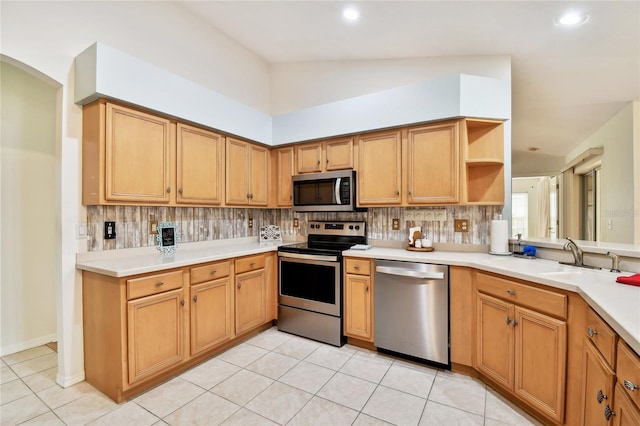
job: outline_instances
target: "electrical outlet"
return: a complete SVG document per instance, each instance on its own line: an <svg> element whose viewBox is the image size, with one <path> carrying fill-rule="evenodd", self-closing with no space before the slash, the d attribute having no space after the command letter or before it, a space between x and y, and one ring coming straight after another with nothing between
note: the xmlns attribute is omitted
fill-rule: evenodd
<svg viewBox="0 0 640 426"><path fill-rule="evenodd" d="M81 223L77 223L76 226L76 239L86 239L87 237L87 225L86 221Z"/></svg>
<svg viewBox="0 0 640 426"><path fill-rule="evenodd" d="M469 220L467 219L454 219L454 232L469 232Z"/></svg>
<svg viewBox="0 0 640 426"><path fill-rule="evenodd" d="M393 218L392 221L392 230L400 230L400 220L397 218Z"/></svg>
<svg viewBox="0 0 640 426"><path fill-rule="evenodd" d="M298 228L299 226L299 219L297 218L293 218L293 226L294 228Z"/></svg>
<svg viewBox="0 0 640 426"><path fill-rule="evenodd" d="M116 234L115 223L114 221L108 221L104 222L104 239L114 239L116 238Z"/></svg>
<svg viewBox="0 0 640 426"><path fill-rule="evenodd" d="M149 223L149 234L158 234L158 222L155 220L150 220Z"/></svg>
<svg viewBox="0 0 640 426"><path fill-rule="evenodd" d="M250 218L248 220L248 228L251 229L253 228L253 220L254 219Z"/></svg>

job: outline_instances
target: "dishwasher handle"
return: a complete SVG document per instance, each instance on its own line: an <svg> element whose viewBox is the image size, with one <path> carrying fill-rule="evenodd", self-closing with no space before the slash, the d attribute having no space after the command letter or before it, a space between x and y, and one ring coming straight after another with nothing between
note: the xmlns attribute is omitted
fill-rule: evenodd
<svg viewBox="0 0 640 426"><path fill-rule="evenodd" d="M376 272L385 274L394 275L413 278L426 279L440 280L444 279L444 272L424 271L420 271L404 268L398 267L380 266L376 266Z"/></svg>

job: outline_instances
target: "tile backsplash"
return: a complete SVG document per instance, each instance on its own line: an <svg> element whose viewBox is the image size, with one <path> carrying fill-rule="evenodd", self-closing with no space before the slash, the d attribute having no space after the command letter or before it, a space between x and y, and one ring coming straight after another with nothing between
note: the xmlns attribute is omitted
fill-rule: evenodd
<svg viewBox="0 0 640 426"><path fill-rule="evenodd" d="M149 222L151 215L159 222L168 221L176 224L180 243L258 236L260 226L271 224L279 226L284 239L306 238L307 222L313 220L361 220L367 222L368 239L403 241L408 237L408 228L417 226L436 243L489 245L489 228L491 220L502 212L502 206L457 206L435 207L446 211L446 222L406 220L410 213L421 209L396 207L386 208L369 208L367 212L347 213L305 213L293 212L289 209L206 208L198 207L152 207L130 206L87 206L88 241L88 251L97 251L152 246L156 244L154 235L149 233ZM116 238L108 241L103 238L105 221L116 221ZM470 231L466 233L454 233L454 219L469 219ZM391 225L393 218L400 218L401 230L393 232ZM293 218L298 218L299 227L293 228ZM253 226L250 230L248 226L250 217L253 221Z"/></svg>

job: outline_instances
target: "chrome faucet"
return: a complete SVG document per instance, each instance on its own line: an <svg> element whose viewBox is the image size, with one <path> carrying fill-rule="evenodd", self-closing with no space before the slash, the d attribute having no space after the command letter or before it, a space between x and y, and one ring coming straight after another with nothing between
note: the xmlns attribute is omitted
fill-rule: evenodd
<svg viewBox="0 0 640 426"><path fill-rule="evenodd" d="M565 238L568 240L565 244L564 243L563 250L571 250L572 253L574 258L574 265L577 266L583 266L583 253L582 251L573 240L568 237Z"/></svg>
<svg viewBox="0 0 640 426"><path fill-rule="evenodd" d="M614 272L618 273L622 272L619 269L619 261L620 261L619 257L616 253L609 251L605 254L610 257L612 258L612 266L610 270L610 272Z"/></svg>

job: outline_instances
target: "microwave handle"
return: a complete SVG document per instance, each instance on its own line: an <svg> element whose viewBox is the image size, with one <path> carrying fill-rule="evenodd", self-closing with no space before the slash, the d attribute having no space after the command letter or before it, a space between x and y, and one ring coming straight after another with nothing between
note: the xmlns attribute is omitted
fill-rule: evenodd
<svg viewBox="0 0 640 426"><path fill-rule="evenodd" d="M339 176L337 179L336 177L335 187L335 191L334 189L335 194L335 198L336 202L337 205L341 205L340 188L341 179Z"/></svg>

